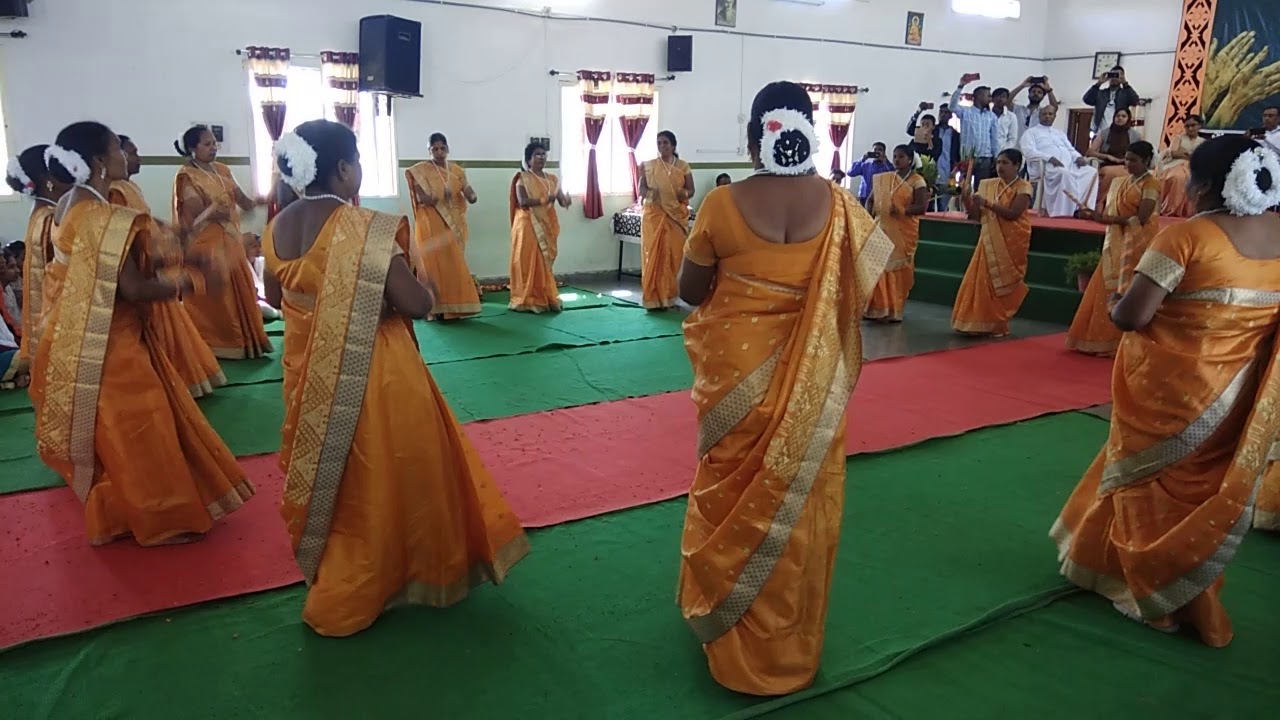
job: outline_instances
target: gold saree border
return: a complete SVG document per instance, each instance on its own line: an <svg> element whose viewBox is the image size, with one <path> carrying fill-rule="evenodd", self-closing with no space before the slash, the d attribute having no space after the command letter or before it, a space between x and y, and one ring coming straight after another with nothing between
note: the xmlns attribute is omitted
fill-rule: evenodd
<svg viewBox="0 0 1280 720"><path fill-rule="evenodd" d="M43 329L43 289L46 266L46 251L50 242L51 230L55 211L55 207L39 202L30 215L25 239L26 247L23 272L23 304L22 308L23 336L20 342L18 358L28 361L33 359L38 349Z"/></svg>
<svg viewBox="0 0 1280 720"><path fill-rule="evenodd" d="M537 240L540 251L550 271L553 267L554 262L550 248L549 231L546 226L546 222L541 216L539 211L548 212L552 211L547 205L535 208L525 208L529 215ZM529 172L521 172L521 182L525 187L527 196L533 197L531 184L525 180L531 175L538 177ZM555 184L555 189L558 190L559 184L558 179ZM552 192L548 190L548 197Z"/></svg>
<svg viewBox="0 0 1280 720"><path fill-rule="evenodd" d="M309 344L306 379L296 392L300 404L294 445L286 475L285 500L306 507L306 522L294 556L308 585L314 583L331 528L336 501L363 404L376 333L381 320L387 270L397 250L396 236L401 226L401 218L358 208L342 208L329 251Z"/></svg>
<svg viewBox="0 0 1280 720"><path fill-rule="evenodd" d="M1134 272L1142 274L1154 282L1168 293L1173 293L1185 275L1185 269L1181 264L1164 254L1154 249L1148 249L1139 261Z"/></svg>
<svg viewBox="0 0 1280 720"><path fill-rule="evenodd" d="M687 207L681 218L668 205L678 206L678 202L675 198L676 189L669 175L664 172L665 183L671 197L671 203L659 201L658 205L666 217L678 230L682 238L687 239L690 229ZM649 188L658 190L661 196L663 192L654 179L658 178L657 168L662 159L656 159L645 162L643 166ZM677 159L677 166L680 170L682 183L681 188L690 171L686 162ZM646 200L646 205L650 202Z"/></svg>
<svg viewBox="0 0 1280 720"><path fill-rule="evenodd" d="M435 210L441 217L454 236L455 242L465 246L466 238L459 228L459 224L453 214L453 210L441 195L436 205L424 206L419 204L415 194L410 192L411 203L415 211L422 210ZM431 189L434 193L434 187L428 178L426 171L427 161L414 166L407 171L414 182L424 188Z"/></svg>
<svg viewBox="0 0 1280 720"><path fill-rule="evenodd" d="M759 366L745 377L710 410L698 425L698 457L702 458L740 423L762 402L766 395L781 357L783 348L779 347Z"/></svg>
<svg viewBox="0 0 1280 720"><path fill-rule="evenodd" d="M995 297L1005 297L1013 292L1019 281L1007 277L1015 272L1013 260L1008 248L999 217L992 214L991 221L983 224L979 239L984 248L988 273ZM983 182L989 188L987 200L999 203L1009 189L1015 190L1015 199L1020 186L1018 182L997 188L997 185L1003 185L1003 181L997 178Z"/></svg>
<svg viewBox="0 0 1280 720"><path fill-rule="evenodd" d="M511 569L529 554L531 547L527 537L523 533L497 550L493 562L482 561L473 564L463 578L452 583L440 585L411 580L385 604L384 611L408 605L423 605L439 608L449 607L463 600L473 588L486 583L502 584Z"/></svg>
<svg viewBox="0 0 1280 720"><path fill-rule="evenodd" d="M1169 466L1181 461L1193 453L1215 433L1239 401L1254 374L1256 363L1250 360L1236 374L1220 394L1201 414L1181 431L1129 456L1116 460L1108 458L1099 487L1099 496L1134 484Z"/></svg>
<svg viewBox="0 0 1280 720"><path fill-rule="evenodd" d="M704 644L713 642L731 630L752 606L779 561L807 503L821 466L833 443L862 366L861 319L867 302L894 246L889 236L858 207L855 211L853 197L833 186L834 234L817 269L816 296L809 301L819 303L799 363L796 389L789 397L777 431L766 450L762 471L786 483L787 489L760 544L753 551L728 594L708 614L685 618L697 638ZM849 316L841 319L840 307L848 288L837 283L836 275L823 269L840 265L844 253L851 254L856 281L852 291L856 293ZM852 221L865 243L848 234L849 215L860 212Z"/></svg>
<svg viewBox="0 0 1280 720"><path fill-rule="evenodd" d="M132 229L139 213L128 209L97 203L102 207L81 209L97 215L77 222L97 224L73 246L68 265L67 276L59 302L58 322L53 326L46 372L46 393L37 422L37 437L40 453L71 464L69 484L82 503L86 501L93 483L96 467L95 439L97 406L105 357L115 305L119 272L133 236ZM97 242L84 242L91 235L97 235Z"/></svg>
<svg viewBox="0 0 1280 720"><path fill-rule="evenodd" d="M1177 293L1170 295L1170 299L1190 301L1199 301L1250 308L1269 307L1280 305L1280 292L1241 288L1208 288L1184 293Z"/></svg>

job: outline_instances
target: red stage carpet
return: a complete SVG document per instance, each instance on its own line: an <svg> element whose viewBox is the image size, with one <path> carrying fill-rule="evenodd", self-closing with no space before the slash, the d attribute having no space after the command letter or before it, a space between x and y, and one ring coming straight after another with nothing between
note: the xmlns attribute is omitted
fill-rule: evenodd
<svg viewBox="0 0 1280 720"><path fill-rule="evenodd" d="M1069 218L1056 218L1042 217L1033 211L1031 213L1033 228L1041 228L1072 231L1102 235L1106 233L1106 226L1092 221ZM930 212L925 215L925 219L942 221L971 223L966 214L958 211ZM1160 220L1162 229L1171 225L1184 222L1184 218L1161 217Z"/></svg>
<svg viewBox="0 0 1280 720"><path fill-rule="evenodd" d="M277 510L284 482L273 455L241 460L260 494L199 543L146 550L124 541L96 549L85 544L81 506L66 488L0 497L0 588L0 647L76 631L153 612L282 586L300 581ZM528 527L540 527L681 496L688 487L695 469L696 418L686 391L471 424L466 428L517 513ZM1110 361L1067 353L1059 335L867 364L851 403L847 446L851 454L884 450L993 425L1109 402Z"/></svg>

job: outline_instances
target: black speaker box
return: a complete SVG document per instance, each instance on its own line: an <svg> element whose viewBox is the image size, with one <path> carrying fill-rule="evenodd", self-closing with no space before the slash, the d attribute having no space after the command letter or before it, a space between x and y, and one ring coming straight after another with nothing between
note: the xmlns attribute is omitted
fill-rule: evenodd
<svg viewBox="0 0 1280 720"><path fill-rule="evenodd" d="M360 25L360 91L407 97L420 97L422 25L418 22L387 15L362 18Z"/></svg>
<svg viewBox="0 0 1280 720"><path fill-rule="evenodd" d="M691 72L693 68L693 35L673 35L668 37L667 56L667 72Z"/></svg>
<svg viewBox="0 0 1280 720"><path fill-rule="evenodd" d="M0 18L22 18L29 17L29 4L30 0L0 0Z"/></svg>

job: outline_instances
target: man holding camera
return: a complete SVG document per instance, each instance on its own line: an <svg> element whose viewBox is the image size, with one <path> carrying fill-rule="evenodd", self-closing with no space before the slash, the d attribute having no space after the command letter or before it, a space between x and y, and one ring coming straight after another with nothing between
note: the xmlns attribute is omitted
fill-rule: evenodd
<svg viewBox="0 0 1280 720"><path fill-rule="evenodd" d="M1121 108L1131 111L1140 104L1140 96L1126 81L1124 67L1116 66L1099 78L1083 97L1083 102L1093 107L1094 111L1091 129L1094 134L1111 125L1116 111Z"/></svg>
<svg viewBox="0 0 1280 720"><path fill-rule="evenodd" d="M872 187L872 177L877 174L893 171L893 166L886 157L886 143L878 142L873 145L872 151L867 153L861 160L855 162L847 174L848 178L857 178L861 181L857 191L859 201L866 206Z"/></svg>
<svg viewBox="0 0 1280 720"><path fill-rule="evenodd" d="M974 90L972 107L967 107L960 104L965 88L971 83L982 79L979 73L967 73L961 77L952 97L951 109L961 123L961 155L973 163L973 176L975 183L994 176L994 159L999 150L997 125L999 118L991 109L991 87L981 86Z"/></svg>
<svg viewBox="0 0 1280 720"><path fill-rule="evenodd" d="M1017 97L1025 88L1028 92L1028 103L1024 105L1014 103L1011 108L1018 119L1019 125L1018 144L1026 130L1037 125L1042 102L1048 97L1049 105L1055 108L1060 107L1060 103L1056 96L1047 76L1032 76L1025 80L1011 91L1011 98L1016 101Z"/></svg>

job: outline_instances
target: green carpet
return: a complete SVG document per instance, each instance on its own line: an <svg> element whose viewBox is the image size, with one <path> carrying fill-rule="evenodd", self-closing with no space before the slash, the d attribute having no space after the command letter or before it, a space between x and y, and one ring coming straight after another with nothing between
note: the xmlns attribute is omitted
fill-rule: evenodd
<svg viewBox="0 0 1280 720"><path fill-rule="evenodd" d="M430 366L432 373L460 421L467 422L533 413L554 409L643 396L687 388L692 384L692 372L679 335L634 341L547 350L520 355L504 355ZM198 403L215 429L237 457L278 451L284 410L279 381L224 387ZM29 408L0 415L0 494L59 486L61 479L42 464L35 450L33 413ZM638 310L607 308L629 315L650 315ZM601 328L586 328L583 332L605 331ZM422 336L418 337L425 350L429 347ZM261 361L243 361L235 366Z"/></svg>
<svg viewBox="0 0 1280 720"><path fill-rule="evenodd" d="M404 717L421 715L427 706L431 717L632 718L673 720L753 716L770 705L722 690L710 678L700 650L673 603L684 500L675 500L534 532L533 553L502 588L485 588L447 612L414 607L390 613L365 633L342 641L317 638L298 620L304 591L299 587L221 602L16 648L0 656L0 704L12 718L93 717L163 718L174 717ZM824 664L815 693L885 670L904 654L978 624L1004 621L1042 605L1063 591L1046 531L1062 502L1105 437L1107 425L1083 414L1066 414L926 443L905 450L851 458L844 527L829 616ZM1054 685L1058 678L1046 672L1035 681Z"/></svg>
<svg viewBox="0 0 1280 720"><path fill-rule="evenodd" d="M1079 593L1049 607L947 643L907 660L891 672L859 685L781 709L768 717L793 720L847 720L851 718L937 718L985 720L996 717L1078 718L1270 718L1280 704L1280 685L1275 682L1280 634L1276 605L1280 592L1280 537L1252 533L1229 569L1224 597L1238 637L1228 648L1219 651L1203 645L1192 635L1166 637L1121 617L1106 601L1092 594Z"/></svg>

